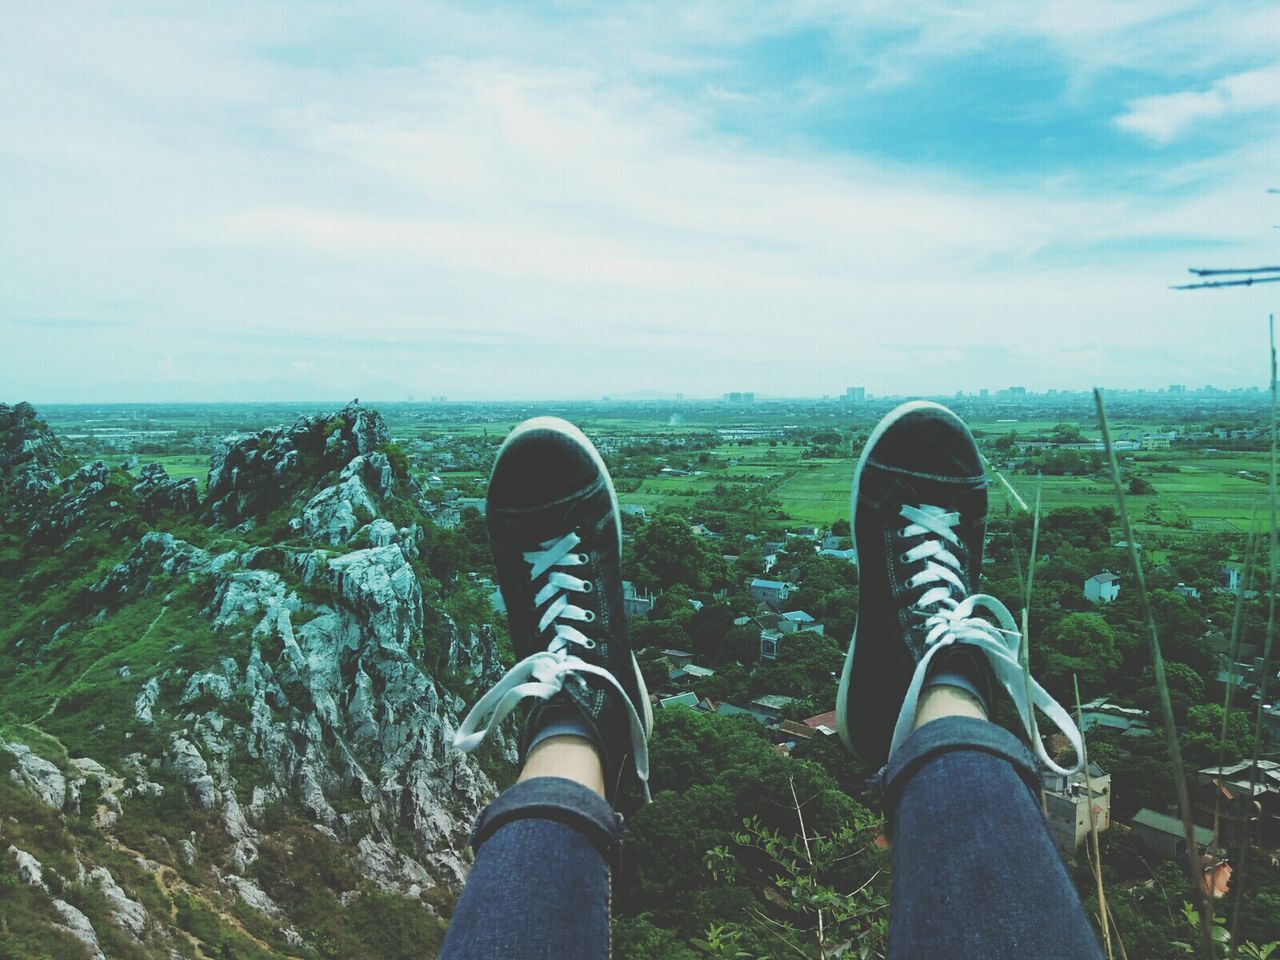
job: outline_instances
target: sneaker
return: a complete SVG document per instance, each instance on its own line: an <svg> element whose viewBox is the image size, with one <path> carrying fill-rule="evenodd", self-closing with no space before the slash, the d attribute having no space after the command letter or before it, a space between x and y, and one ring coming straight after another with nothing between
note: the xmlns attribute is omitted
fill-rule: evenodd
<svg viewBox="0 0 1280 960"><path fill-rule="evenodd" d="M1050 760L1034 731L1032 705L1040 708L1067 736L1080 758L1080 734L1066 711L1023 672L1017 655L1021 637L1009 610L996 598L972 592L982 565L987 509L987 480L981 456L967 426L950 409L926 400L905 403L885 416L870 435L855 471L851 501L851 522L859 565L859 614L843 668L836 705L837 729L845 745L868 762L883 764L912 732L919 695L933 660L949 647L956 656L980 653L976 672L990 687L993 679L1011 696L1039 758L1052 770L1070 774Z"/></svg>
<svg viewBox="0 0 1280 960"><path fill-rule="evenodd" d="M492 552L519 662L475 704L455 736L455 747L470 752L527 697L535 700L522 734L521 757L546 719L568 713L583 721L601 755L611 798L629 762L648 797L647 739L652 729L652 712L645 684L629 644L621 578L621 521L616 495L606 467L592 444L577 428L560 418L538 417L518 425L505 440L494 464L487 495L487 520Z"/></svg>

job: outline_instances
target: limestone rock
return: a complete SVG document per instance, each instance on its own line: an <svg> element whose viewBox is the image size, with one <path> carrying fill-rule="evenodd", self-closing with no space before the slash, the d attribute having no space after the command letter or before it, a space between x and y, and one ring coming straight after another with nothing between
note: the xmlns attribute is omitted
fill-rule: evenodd
<svg viewBox="0 0 1280 960"><path fill-rule="evenodd" d="M67 799L67 781L61 771L52 763L34 754L30 748L23 744L0 740L0 748L13 756L15 762L9 773L9 777L46 805L61 811Z"/></svg>
<svg viewBox="0 0 1280 960"><path fill-rule="evenodd" d="M248 879L232 874L224 876L225 882L234 889L240 899L251 908L273 918L281 918L284 914L280 907L259 887Z"/></svg>
<svg viewBox="0 0 1280 960"><path fill-rule="evenodd" d="M134 716L137 721L150 726L154 726L153 710L159 695L159 683L156 677L151 677L143 684L135 700L134 709Z"/></svg>
<svg viewBox="0 0 1280 960"><path fill-rule="evenodd" d="M179 782L187 786L198 805L205 809L212 809L220 797L209 771L208 765L194 744L184 738L176 737L165 752L163 764L165 770L175 777Z"/></svg>
<svg viewBox="0 0 1280 960"><path fill-rule="evenodd" d="M19 878L24 883L47 889L43 876L43 868L40 862L33 855L10 844L6 851L16 860Z"/></svg>
<svg viewBox="0 0 1280 960"><path fill-rule="evenodd" d="M53 907L60 916L66 930L88 948L91 960L106 960L101 951L96 933L88 918L79 909L64 901L55 897L52 902Z"/></svg>
<svg viewBox="0 0 1280 960"><path fill-rule="evenodd" d="M132 488L133 492L139 499L143 514L149 519L154 519L164 511L183 513L193 513L199 507L199 489L195 478L189 477L179 481L170 479L163 465L158 462L152 462L143 466L140 471L140 479Z"/></svg>
<svg viewBox="0 0 1280 960"><path fill-rule="evenodd" d="M361 526L378 515L378 507L371 497L362 479L354 474L337 485L324 488L304 506L301 518L303 531L308 537L335 546L347 542Z"/></svg>
<svg viewBox="0 0 1280 960"><path fill-rule="evenodd" d="M99 866L90 871L87 876L88 881L97 885L102 892L110 907L113 920L136 939L141 941L147 925L148 915L143 905L138 901L129 898L106 868Z"/></svg>

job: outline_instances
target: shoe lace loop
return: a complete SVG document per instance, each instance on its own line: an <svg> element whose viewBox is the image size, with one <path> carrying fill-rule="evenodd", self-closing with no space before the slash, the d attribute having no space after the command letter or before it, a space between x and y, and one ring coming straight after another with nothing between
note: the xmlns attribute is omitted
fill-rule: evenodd
<svg viewBox="0 0 1280 960"><path fill-rule="evenodd" d="M466 753L475 750L525 698L549 699L561 692L571 675L581 683L583 674L599 677L619 693L628 715L635 767L647 799L649 795L647 740L642 722L630 697L609 670L581 659L573 649L593 650L597 643L573 624L595 622L595 612L570 602L570 593L591 594L595 584L559 569L589 564L588 555L574 551L582 539L572 531L562 537L541 543L538 550L523 552L524 561L530 565L529 576L535 586L534 609L550 601L537 623L539 636L555 627L545 650L535 652L512 667L469 711L454 737L454 747Z"/></svg>
<svg viewBox="0 0 1280 960"><path fill-rule="evenodd" d="M1065 709L1033 678L1024 672L1018 654L1021 635L1007 606L987 594L969 594L961 577L963 565L947 546L958 546L961 542L954 528L960 523L960 515L929 504L915 505L904 505L899 513L910 523L900 531L904 537L925 536L929 538L902 554L903 563L923 562L923 567L906 581L910 588L928 587L914 603L914 612L925 617L925 651L913 675L892 736L891 755L912 731L919 696L934 656L952 644L968 644L984 652L999 683L1013 699L1026 733L1041 763L1059 775L1070 775L1082 769L1083 746L1080 731ZM1050 759L1039 737L1034 734L1033 711L1037 707L1065 734L1075 753L1075 765L1067 770Z"/></svg>

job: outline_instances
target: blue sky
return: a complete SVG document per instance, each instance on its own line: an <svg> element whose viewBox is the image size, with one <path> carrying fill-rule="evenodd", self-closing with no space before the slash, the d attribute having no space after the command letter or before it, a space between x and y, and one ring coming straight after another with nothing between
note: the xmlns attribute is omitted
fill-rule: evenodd
<svg viewBox="0 0 1280 960"><path fill-rule="evenodd" d="M1280 261L1280 125L1280 17L1271 3L1076 2L907 5L886 2L340 3L93 3L6 5L0 20L0 307L2 399L52 401L301 400L598 396L644 390L819 395L859 383L876 393L939 393L1020 384L1034 389L1264 383L1266 315L1280 297L1280 285L1211 293L1172 293L1188 267Z"/></svg>

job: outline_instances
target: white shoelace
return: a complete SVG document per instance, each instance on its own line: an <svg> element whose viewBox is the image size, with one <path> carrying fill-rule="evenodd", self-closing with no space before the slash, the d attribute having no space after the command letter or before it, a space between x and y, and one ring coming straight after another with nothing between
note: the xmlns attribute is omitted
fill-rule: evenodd
<svg viewBox="0 0 1280 960"><path fill-rule="evenodd" d="M587 555L574 551L581 541L576 533L571 532L560 538L542 543L539 550L523 553L524 559L530 566L530 578L535 584L546 578L535 595L535 609L550 600L536 627L539 636L554 624L555 632L546 649L534 653L518 663L476 703L463 721L453 740L455 748L470 753L527 697L549 699L563 689L566 678L572 674L589 674L602 678L617 691L628 713L635 769L648 799L648 767L647 740L643 725L631 699L615 677L608 670L585 661L574 653L574 648L593 649L597 643L572 624L593 622L595 613L569 602L569 593L591 594L594 584L560 570L589 563Z"/></svg>
<svg viewBox="0 0 1280 960"><path fill-rule="evenodd" d="M986 594L973 594L958 602L952 594L952 587L964 595L961 561L947 548L960 542L954 529L960 522L960 514L933 505L903 506L900 513L910 523L901 531L904 537L931 536L902 555L904 562L926 561L923 569L908 580L908 588L929 586L914 606L926 616L926 650L913 675L894 730L890 756L912 731L920 691L934 656L952 644L966 644L977 647L986 655L995 675L1014 702L1023 725L1040 761L1057 774L1070 775L1082 769L1082 735L1066 710L1032 678L1025 676L1018 655L1021 638L1011 613L1002 602ZM1038 707L1069 740L1077 760L1071 769L1061 768L1048 756L1039 737L1033 733L1033 709ZM995 619L995 624L977 614L984 611ZM1032 703L1026 698L1029 685Z"/></svg>

